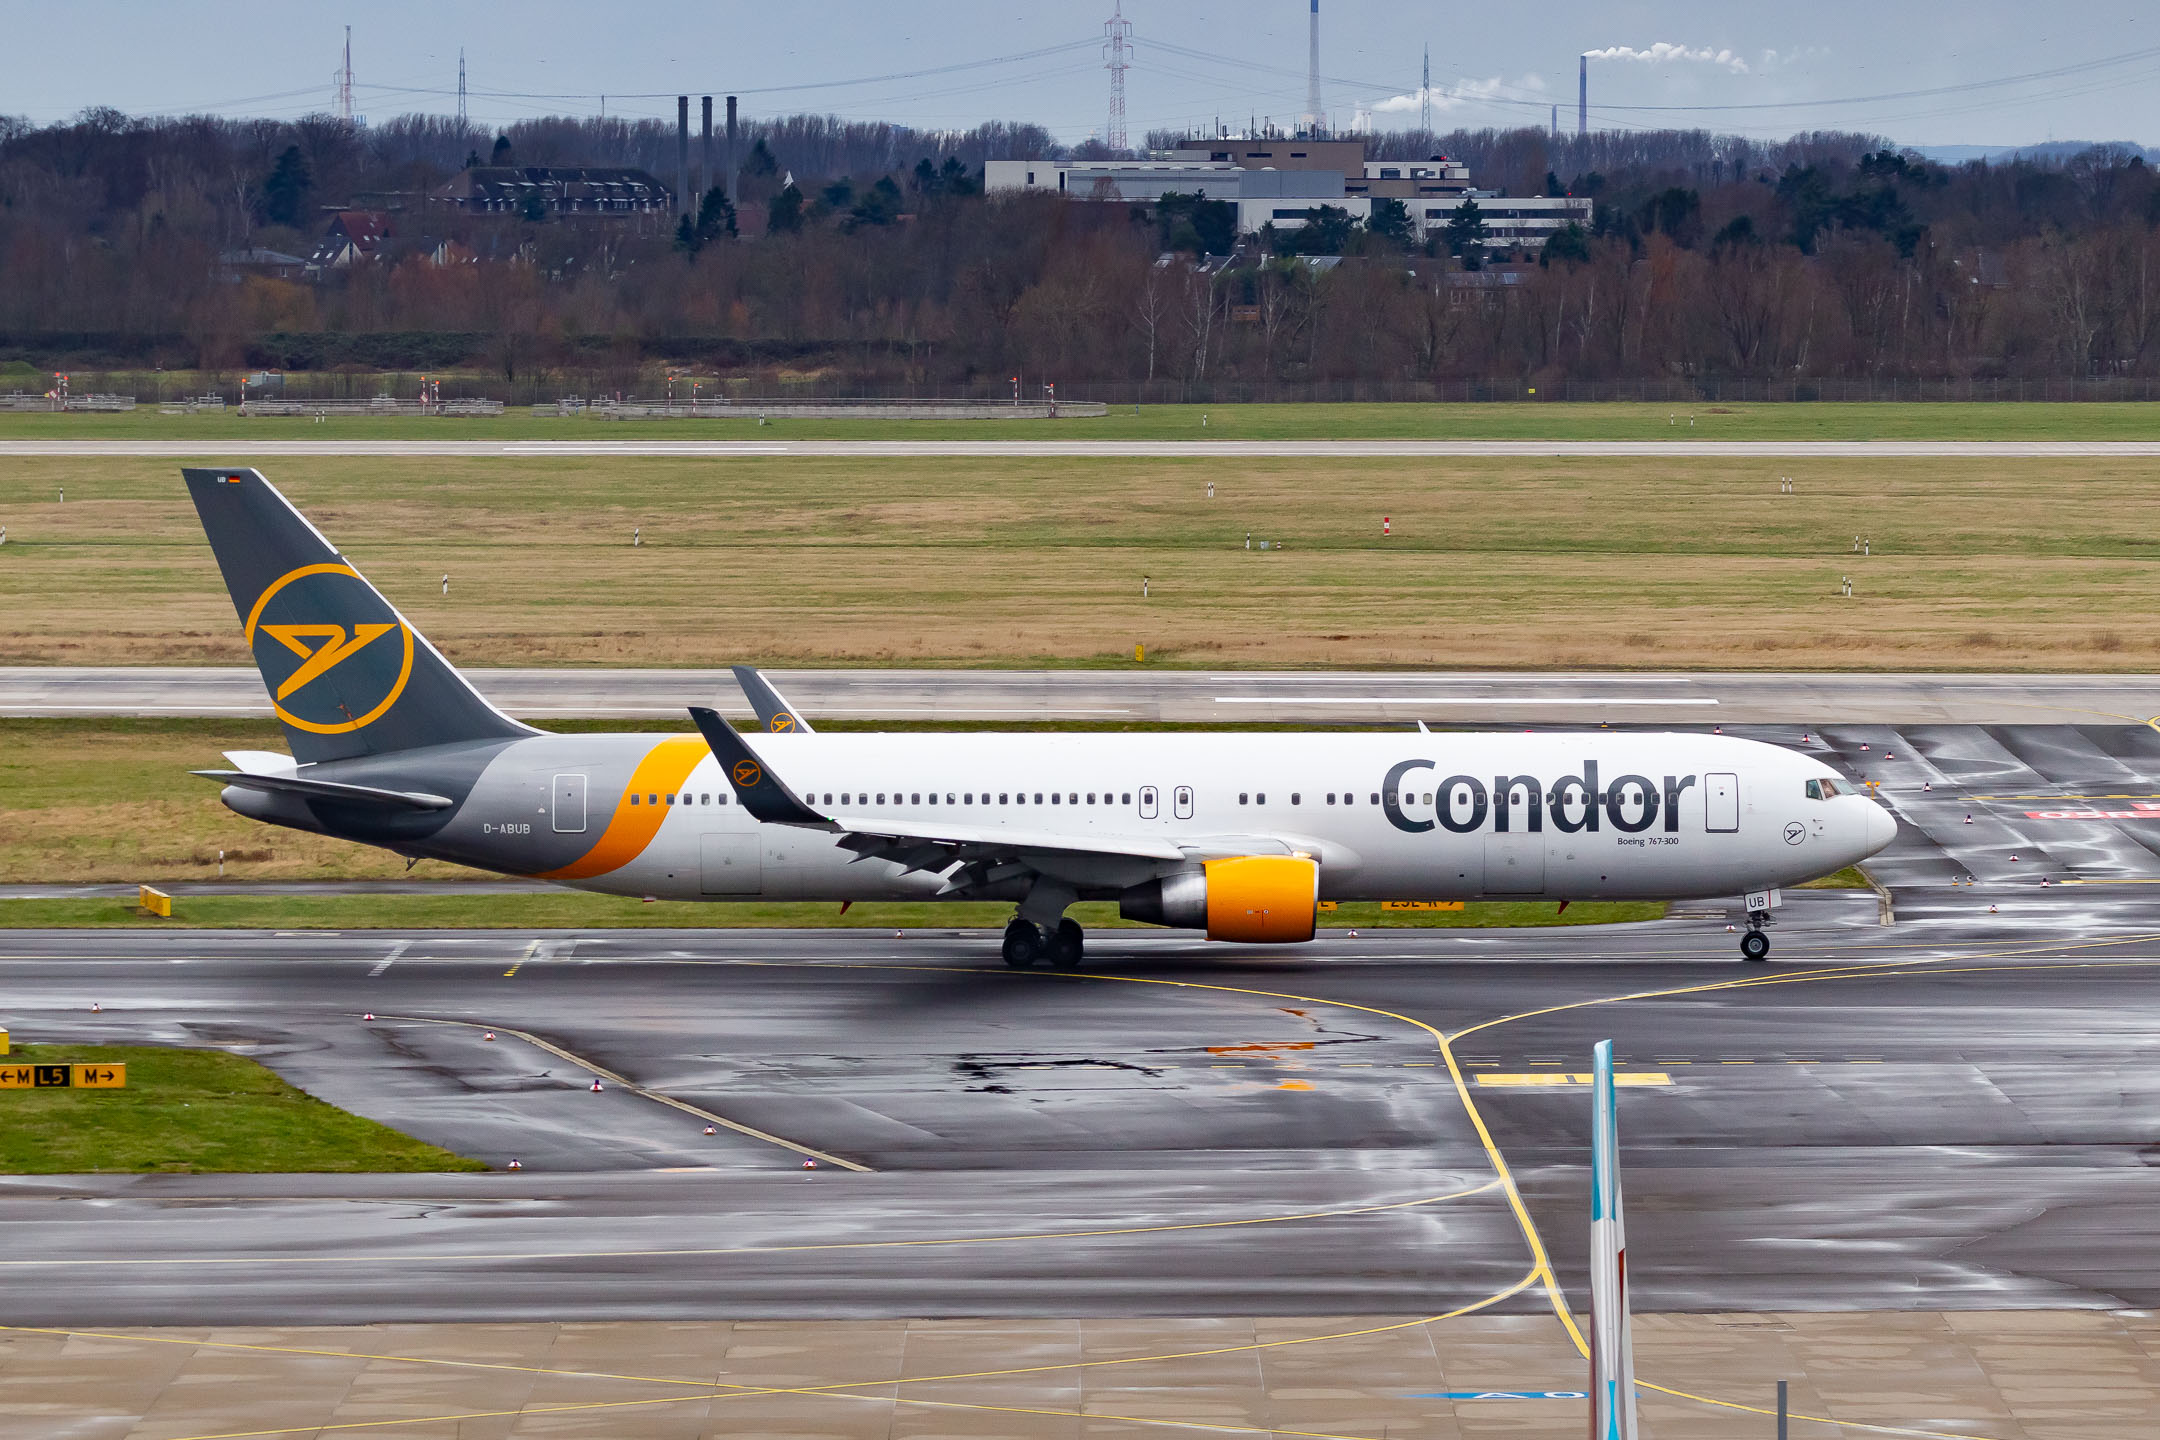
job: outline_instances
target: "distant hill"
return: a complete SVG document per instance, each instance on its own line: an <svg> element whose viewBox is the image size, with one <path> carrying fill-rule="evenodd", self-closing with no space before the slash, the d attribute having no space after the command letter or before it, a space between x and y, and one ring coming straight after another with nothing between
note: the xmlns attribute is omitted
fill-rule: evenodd
<svg viewBox="0 0 2160 1440"><path fill-rule="evenodd" d="M2160 151L2127 141L2102 142L2079 140L2064 140L2017 146L1946 145L1910 147L1926 158L1943 164L1957 164L1977 160L1994 162L2020 159L2057 164L2097 146L2142 155L2148 163L2160 163Z"/></svg>

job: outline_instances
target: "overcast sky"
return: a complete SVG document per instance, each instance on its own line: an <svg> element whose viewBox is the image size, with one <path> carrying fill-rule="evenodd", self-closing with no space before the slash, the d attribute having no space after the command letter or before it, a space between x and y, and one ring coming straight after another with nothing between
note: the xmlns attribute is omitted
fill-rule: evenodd
<svg viewBox="0 0 2160 1440"><path fill-rule="evenodd" d="M49 122L97 104L132 112L292 116L329 107L346 22L352 23L356 113L380 118L411 110L454 112L458 49L467 53L470 115L491 126L546 112L672 116L674 93L737 92L751 115L809 111L958 129L989 119L1037 121L1070 143L1105 128L1109 82L1100 43L1111 0L1076 5L944 0L927 3L682 4L626 8L551 0L496 4L379 0L346 8L310 3L265 6L75 0L59 5L10 0L0 58L0 112ZM1417 124L1421 50L1431 45L1435 128L1545 123L1552 102L1572 126L1578 53L1608 51L1590 62L1592 128L1697 125L1765 138L1821 128L1874 130L1905 144L2020 144L2056 139L2160 141L2160 6L2128 0L2043 5L2007 0L1830 0L1747 6L1667 0L1537 0L1530 4L1405 3L1401 0L1322 0L1323 101L1339 127L1367 109L1382 128ZM1149 128L1292 119L1305 108L1306 0L1187 4L1124 0L1134 34L1127 107L1133 143Z"/></svg>

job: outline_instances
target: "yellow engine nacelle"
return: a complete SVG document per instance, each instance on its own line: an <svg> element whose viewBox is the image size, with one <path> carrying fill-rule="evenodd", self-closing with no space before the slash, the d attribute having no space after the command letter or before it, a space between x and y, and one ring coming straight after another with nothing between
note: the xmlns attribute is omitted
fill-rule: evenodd
<svg viewBox="0 0 2160 1440"><path fill-rule="evenodd" d="M1205 930L1209 939L1257 943L1294 943L1313 939L1317 906L1318 864L1305 856L1244 856L1205 862L1202 868L1133 887L1120 898L1121 917L1150 923Z"/></svg>

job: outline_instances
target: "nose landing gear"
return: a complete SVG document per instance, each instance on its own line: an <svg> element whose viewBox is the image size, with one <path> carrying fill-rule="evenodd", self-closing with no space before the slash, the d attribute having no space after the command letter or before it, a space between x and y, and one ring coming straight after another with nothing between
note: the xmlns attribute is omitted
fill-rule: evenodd
<svg viewBox="0 0 2160 1440"><path fill-rule="evenodd" d="M1741 946L1743 960L1752 963L1767 961L1770 950L1770 940L1764 928L1773 918L1768 910L1754 910L1749 912L1748 919L1749 929L1742 935Z"/></svg>

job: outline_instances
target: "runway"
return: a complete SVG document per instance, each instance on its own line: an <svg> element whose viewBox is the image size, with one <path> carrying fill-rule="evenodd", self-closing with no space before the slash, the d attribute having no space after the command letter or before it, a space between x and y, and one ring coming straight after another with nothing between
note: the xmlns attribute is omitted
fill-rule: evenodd
<svg viewBox="0 0 2160 1440"><path fill-rule="evenodd" d="M773 670L766 673L813 724L822 719L1012 722L1083 720L1213 724L1423 722L1436 726L1487 724L1594 727L1600 724L1711 725L2038 725L2141 724L2160 714L2160 675L1806 672L1218 672L1135 668L1131 670ZM251 667L0 667L0 716L268 716L271 711L258 673ZM550 717L682 718L689 704L708 703L739 717L750 713L735 679L724 669L475 669L462 672L498 707L544 726Z"/></svg>
<svg viewBox="0 0 2160 1440"><path fill-rule="evenodd" d="M1665 1311L2143 1306L2160 1303L2160 1024L2144 1000L2160 962L2160 910L2144 895L2026 895L2003 916L1971 904L1884 928L1867 893L1811 892L1782 911L1773 965L1743 969L1716 918L1586 930L1336 934L1291 952L1212 947L1166 933L1099 931L1083 975L1006 971L980 932L612 932L586 935L17 932L0 938L1 1021L21 1039L222 1045L257 1056L318 1096L518 1174L439 1176L16 1177L0 1180L9 1322L84 1325L172 1321L265 1324L529 1319L536 1304L593 1318L1421 1313L1494 1295L1536 1257L1502 1175L1514 1178L1564 1291L1583 1287L1586 1094L1503 1077L1580 1071L1594 1039L1614 1037L1624 1070L1655 1076L1622 1099L1639 1309ZM711 1136L663 1095L738 1125ZM1550 1303L1535 1285L1500 1306L1533 1314ZM593 1095L590 1066L629 1082ZM536 937L552 944L504 974Z"/></svg>
<svg viewBox="0 0 2160 1440"><path fill-rule="evenodd" d="M2135 458L2160 456L2160 441L1828 440L1676 440L1670 441L1418 439L1372 440L711 440L288 439L198 440L177 437L141 440L0 439L0 458L145 458L204 459L251 465L265 459L299 457L489 457L535 459L601 456L699 458L781 456L867 459L921 457L968 458L1174 459L1461 459L1515 457L1804 459L1813 458Z"/></svg>

